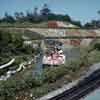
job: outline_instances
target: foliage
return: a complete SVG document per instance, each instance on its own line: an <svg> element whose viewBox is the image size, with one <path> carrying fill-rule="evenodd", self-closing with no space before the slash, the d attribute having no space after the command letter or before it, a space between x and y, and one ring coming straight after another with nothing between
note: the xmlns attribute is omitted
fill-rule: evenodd
<svg viewBox="0 0 100 100"><path fill-rule="evenodd" d="M70 59L72 60L68 60L66 63L66 66L69 71L75 72L79 70L80 68L81 63L82 63L81 59Z"/></svg>
<svg viewBox="0 0 100 100"><path fill-rule="evenodd" d="M36 24L39 24L49 20L53 20L64 21L68 22L67 21L71 23L80 27L87 28L100 28L100 21L98 20L90 20L92 21L85 23L83 26L82 23L80 21L76 21L72 20L70 16L67 14L63 15L65 14L57 14L51 11L51 10L48 6L47 4L44 4L42 8L41 7L40 11L38 11L38 7L35 7L33 11L26 11L26 13L20 12L15 12L14 15L15 16L9 15L6 11L4 17L0 19L0 26L7 26L24 27L22 26L27 27L25 26L29 27L27 23L34 24L32 23ZM36 25L30 25L31 27ZM100 13L99 13L100 11L98 11L98 13L99 15ZM15 24L15 23L19 23L20 24ZM43 27L42 25L41 27ZM38 13L39 12L41 13ZM37 28L37 25L36 26Z"/></svg>
<svg viewBox="0 0 100 100"><path fill-rule="evenodd" d="M17 56L32 54L34 52L36 52L31 48L33 47L29 47L29 48L23 46L23 42L22 35L19 33L14 33L16 32L13 33L4 31L0 31L0 60L4 59L2 58L7 58L11 57L12 59L13 56Z"/></svg>
<svg viewBox="0 0 100 100"><path fill-rule="evenodd" d="M92 43L92 48L98 50L100 50L100 42L98 41L94 41L93 45Z"/></svg>
<svg viewBox="0 0 100 100"><path fill-rule="evenodd" d="M95 40L90 44L91 45L86 48L81 48L81 57L82 61L86 64L84 65L89 65L89 66L96 63L100 62L100 41L99 40Z"/></svg>
<svg viewBox="0 0 100 100"><path fill-rule="evenodd" d="M1 37L0 42L0 55L4 55L6 58L6 54L8 57L13 51L13 54L15 51L15 54L17 50L15 49L21 48L23 44L23 40L20 34L16 33L12 33L8 32L0 31L0 39ZM9 54L9 55L8 55L8 54Z"/></svg>
<svg viewBox="0 0 100 100"><path fill-rule="evenodd" d="M48 93L49 92L48 89L48 84L46 84L44 83L43 85L38 87L32 88L32 93L35 98L38 98Z"/></svg>
<svg viewBox="0 0 100 100"><path fill-rule="evenodd" d="M76 21L72 20L70 16L67 14L63 15L65 14L57 14L52 12L50 8L49 8L47 4L44 4L42 8L41 8L39 12L41 13L38 13L38 7L35 7L33 11L32 12L30 11L26 11L26 13L20 12L16 12L15 11L14 16L9 15L7 12L6 12L4 17L1 19L0 20L0 26L11 26L20 27L18 26L22 27L20 26L24 27L22 26L26 27L25 26L29 27L27 23L34 24L29 26L31 26L31 27L36 25L36 27L39 26L35 24L40 24L44 22L48 22L46 21L51 20L63 21L72 23L79 26L79 27L82 26L80 22L81 21ZM20 24L15 24L18 23ZM41 27L43 27L42 25ZM47 28L47 25L46 26Z"/></svg>
<svg viewBox="0 0 100 100"><path fill-rule="evenodd" d="M61 77L62 76L67 73L68 69L67 71L66 67L62 66L58 67L44 69L43 75L44 79L44 82L52 82L56 80L56 79Z"/></svg>
<svg viewBox="0 0 100 100"><path fill-rule="evenodd" d="M6 63L10 61L10 59L8 58L0 57L0 65L6 64Z"/></svg>
<svg viewBox="0 0 100 100"><path fill-rule="evenodd" d="M100 21L98 20L92 20L91 22L87 22L84 26L86 28L100 28Z"/></svg>
<svg viewBox="0 0 100 100"><path fill-rule="evenodd" d="M100 51L96 50L95 50L91 52L88 57L88 63L90 64L99 63L100 61Z"/></svg>
<svg viewBox="0 0 100 100"><path fill-rule="evenodd" d="M5 15L1 21L2 22L14 23L15 21L16 20L12 17L14 16L9 15L6 11L5 14Z"/></svg>
<svg viewBox="0 0 100 100"><path fill-rule="evenodd" d="M43 8L41 10L41 15L44 16L49 15L50 11L51 13L50 9L49 9L47 4L44 4Z"/></svg>
<svg viewBox="0 0 100 100"><path fill-rule="evenodd" d="M44 82L53 82L57 80L57 78L59 78L66 74L68 74L70 72L75 72L79 70L81 66L80 66L82 62L80 59L69 59L71 60L67 60L65 65L60 65L59 67L49 68L45 68L43 74Z"/></svg>
<svg viewBox="0 0 100 100"><path fill-rule="evenodd" d="M40 86L42 86L42 83L39 83L39 81L35 80L33 74L32 76L32 72L28 71L30 72L28 73L27 74L28 70L25 74L25 71L23 76L23 73L19 73L19 76L20 78L17 78L16 75L15 75L10 78L8 79L10 80L4 81L0 81L0 98L4 98L1 100L6 100L4 99L9 100L15 100L16 94L20 91L26 90L27 88L27 90L32 89L36 90L34 89L37 88L39 89ZM37 92L36 94L38 94ZM20 76L21 74L21 77Z"/></svg>
<svg viewBox="0 0 100 100"><path fill-rule="evenodd" d="M16 81L11 79L10 81L10 79L5 82L5 81L0 82L0 98L4 98L1 100L6 100L4 99L9 100L10 99L11 100L15 99L15 94L16 96L15 92L16 88Z"/></svg>

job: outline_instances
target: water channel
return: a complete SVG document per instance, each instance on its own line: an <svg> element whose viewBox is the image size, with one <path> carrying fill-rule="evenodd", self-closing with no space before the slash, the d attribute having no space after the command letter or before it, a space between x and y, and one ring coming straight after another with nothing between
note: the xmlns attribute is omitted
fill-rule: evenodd
<svg viewBox="0 0 100 100"><path fill-rule="evenodd" d="M91 93L82 100L100 100L100 88L95 91Z"/></svg>

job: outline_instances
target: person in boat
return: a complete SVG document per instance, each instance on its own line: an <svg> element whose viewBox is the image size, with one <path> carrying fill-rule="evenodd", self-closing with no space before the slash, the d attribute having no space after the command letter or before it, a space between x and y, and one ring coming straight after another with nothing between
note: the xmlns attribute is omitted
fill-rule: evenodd
<svg viewBox="0 0 100 100"><path fill-rule="evenodd" d="M58 65L66 63L65 62L65 55L64 55L62 50L57 51L59 50L56 49L53 49L51 52L51 53L47 50L45 53L44 57L43 55L43 65Z"/></svg>
<svg viewBox="0 0 100 100"><path fill-rule="evenodd" d="M59 55L58 53L59 57L58 58L61 64L64 64L65 62L65 55L64 55L62 50L58 51Z"/></svg>
<svg viewBox="0 0 100 100"><path fill-rule="evenodd" d="M51 55L49 51L46 51L44 56L43 57L43 65L50 65L51 63Z"/></svg>
<svg viewBox="0 0 100 100"><path fill-rule="evenodd" d="M59 58L58 60L59 55L57 49L55 48L51 53L51 57L52 65L59 65Z"/></svg>

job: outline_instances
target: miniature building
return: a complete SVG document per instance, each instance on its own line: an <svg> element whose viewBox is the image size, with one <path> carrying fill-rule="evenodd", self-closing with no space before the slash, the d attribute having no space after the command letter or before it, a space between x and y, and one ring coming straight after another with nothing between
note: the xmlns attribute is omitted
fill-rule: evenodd
<svg viewBox="0 0 100 100"><path fill-rule="evenodd" d="M72 24L68 22L60 21L48 21L48 28L77 28L77 26Z"/></svg>
<svg viewBox="0 0 100 100"><path fill-rule="evenodd" d="M56 21L48 21L48 28L57 28L57 25Z"/></svg>

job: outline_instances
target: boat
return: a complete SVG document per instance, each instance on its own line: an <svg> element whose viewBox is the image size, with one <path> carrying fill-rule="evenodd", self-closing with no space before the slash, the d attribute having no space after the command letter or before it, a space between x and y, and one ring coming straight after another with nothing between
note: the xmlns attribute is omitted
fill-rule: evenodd
<svg viewBox="0 0 100 100"><path fill-rule="evenodd" d="M46 52L43 57L43 61L42 61L44 66L57 66L63 64L65 64L65 58L66 58L63 52L63 50L59 49L61 50L56 49L54 50L53 50L50 52Z"/></svg>

